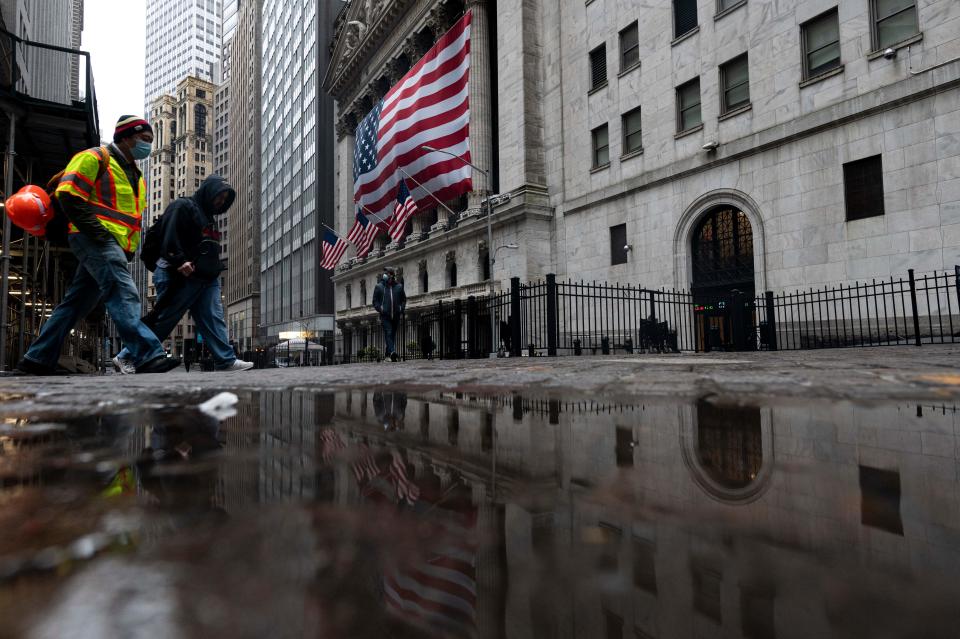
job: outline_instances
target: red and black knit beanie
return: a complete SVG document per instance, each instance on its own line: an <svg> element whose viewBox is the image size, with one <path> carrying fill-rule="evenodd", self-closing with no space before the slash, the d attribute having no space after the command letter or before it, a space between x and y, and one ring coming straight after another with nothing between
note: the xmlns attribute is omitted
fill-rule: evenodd
<svg viewBox="0 0 960 639"><path fill-rule="evenodd" d="M114 133L114 142L118 142L125 138L136 134L145 131L153 132L151 125L144 119L138 116L130 115L124 115L119 118Z"/></svg>

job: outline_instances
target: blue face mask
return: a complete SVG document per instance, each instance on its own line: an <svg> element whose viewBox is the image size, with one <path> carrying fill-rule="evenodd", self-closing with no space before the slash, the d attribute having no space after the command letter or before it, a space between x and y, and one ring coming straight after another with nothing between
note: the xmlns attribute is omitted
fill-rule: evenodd
<svg viewBox="0 0 960 639"><path fill-rule="evenodd" d="M152 144L141 140L138 140L131 151L132 156L137 160L141 160L146 159L150 155L152 148Z"/></svg>

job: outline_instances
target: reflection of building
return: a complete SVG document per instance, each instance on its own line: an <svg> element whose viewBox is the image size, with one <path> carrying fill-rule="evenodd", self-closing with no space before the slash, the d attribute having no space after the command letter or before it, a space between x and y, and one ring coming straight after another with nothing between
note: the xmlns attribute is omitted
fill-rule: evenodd
<svg viewBox="0 0 960 639"><path fill-rule="evenodd" d="M662 2L653 7L632 3L572 2L548 3L390 0L378 3L352 3L339 27L324 88L337 99L337 230L344 235L354 218L352 171L354 128L465 9L474 11L470 77L471 159L494 174L492 185L473 175L479 194L489 188L509 196L495 206L493 247L487 247L477 198L453 204L455 221L433 210L417 213L406 246L380 246L369 258L349 263L336 274L338 322L356 325L368 321L369 301L356 295L360 282L370 282L385 263L403 268L412 306L485 293L485 250L516 242L520 249L500 252L492 279L539 279L549 272L572 278L693 289L700 300L732 292L784 291L940 269L949 269L960 260L960 238L953 230L960 193L940 167L959 157L955 142L960 64L956 43L960 4L946 0L887 2L792 2L771 14L766 2Z"/></svg>
<svg viewBox="0 0 960 639"><path fill-rule="evenodd" d="M188 77L181 81L172 95L163 95L151 102L149 116L156 135L149 163L148 198L149 211L143 215L147 226L163 213L169 204L179 197L190 197L205 178L212 173L213 161L212 134L213 93L214 85L195 77ZM184 317L171 336L171 345L175 353L181 352L183 340L192 340L196 337L192 321ZM152 301L157 295L149 276L145 297Z"/></svg>
<svg viewBox="0 0 960 639"><path fill-rule="evenodd" d="M329 48L334 18L341 6L337 2L264 0L262 12L262 117L260 125L262 150L260 216L261 337L272 345L281 339L280 332L333 337L333 292L328 273L319 269L323 224L332 225L333 170L330 164L333 139L333 101L319 89L320 80L329 60Z"/></svg>

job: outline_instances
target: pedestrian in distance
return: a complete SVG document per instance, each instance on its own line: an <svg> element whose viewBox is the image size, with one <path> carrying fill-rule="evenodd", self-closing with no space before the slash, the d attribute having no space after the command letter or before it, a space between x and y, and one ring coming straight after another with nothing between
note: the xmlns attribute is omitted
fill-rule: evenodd
<svg viewBox="0 0 960 639"><path fill-rule="evenodd" d="M167 357L159 339L140 319L140 296L128 269L128 264L137 249L140 239L142 213L146 208L147 196L145 182L135 162L148 158L152 148L153 132L149 123L138 116L122 116L116 126L112 144L78 152L69 162L55 188L54 197L69 222L67 242L79 264L69 289L17 366L21 372L34 375L55 375L63 343L76 323L88 315L102 299L128 353L129 373L163 373L180 365L180 359Z"/></svg>
<svg viewBox="0 0 960 639"><path fill-rule="evenodd" d="M384 358L394 362L398 361L395 345L396 332L405 308L406 298L403 286L395 277L395 270L391 267L387 267L376 286L373 295L373 305L380 317L384 333L385 349Z"/></svg>
<svg viewBox="0 0 960 639"><path fill-rule="evenodd" d="M220 258L220 234L217 228L216 216L227 211L236 197L235 190L219 175L211 175L204 180L193 196L180 198L169 205L158 222L150 228L141 257L147 268L154 271L153 279L157 294L155 307L143 320L162 339L166 339L188 310L191 314L204 345L212 354L214 370L224 372L244 371L253 368L253 363L238 359L229 341L222 303L219 277L224 268ZM113 360L115 367L123 373L130 373L129 352L125 348ZM159 257L154 261L146 249L153 241L158 241ZM160 237L152 238L152 233L158 233Z"/></svg>

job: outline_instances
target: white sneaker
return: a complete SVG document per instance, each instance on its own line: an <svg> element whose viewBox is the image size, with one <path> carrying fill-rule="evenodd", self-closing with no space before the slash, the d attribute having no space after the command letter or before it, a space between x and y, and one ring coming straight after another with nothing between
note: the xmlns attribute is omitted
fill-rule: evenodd
<svg viewBox="0 0 960 639"><path fill-rule="evenodd" d="M119 356L115 356L112 361L115 371L125 375L136 373L136 367L132 360L119 358Z"/></svg>
<svg viewBox="0 0 960 639"><path fill-rule="evenodd" d="M218 372L235 372L248 370L254 368L254 363L238 359L233 363L230 367L222 369L218 369Z"/></svg>

